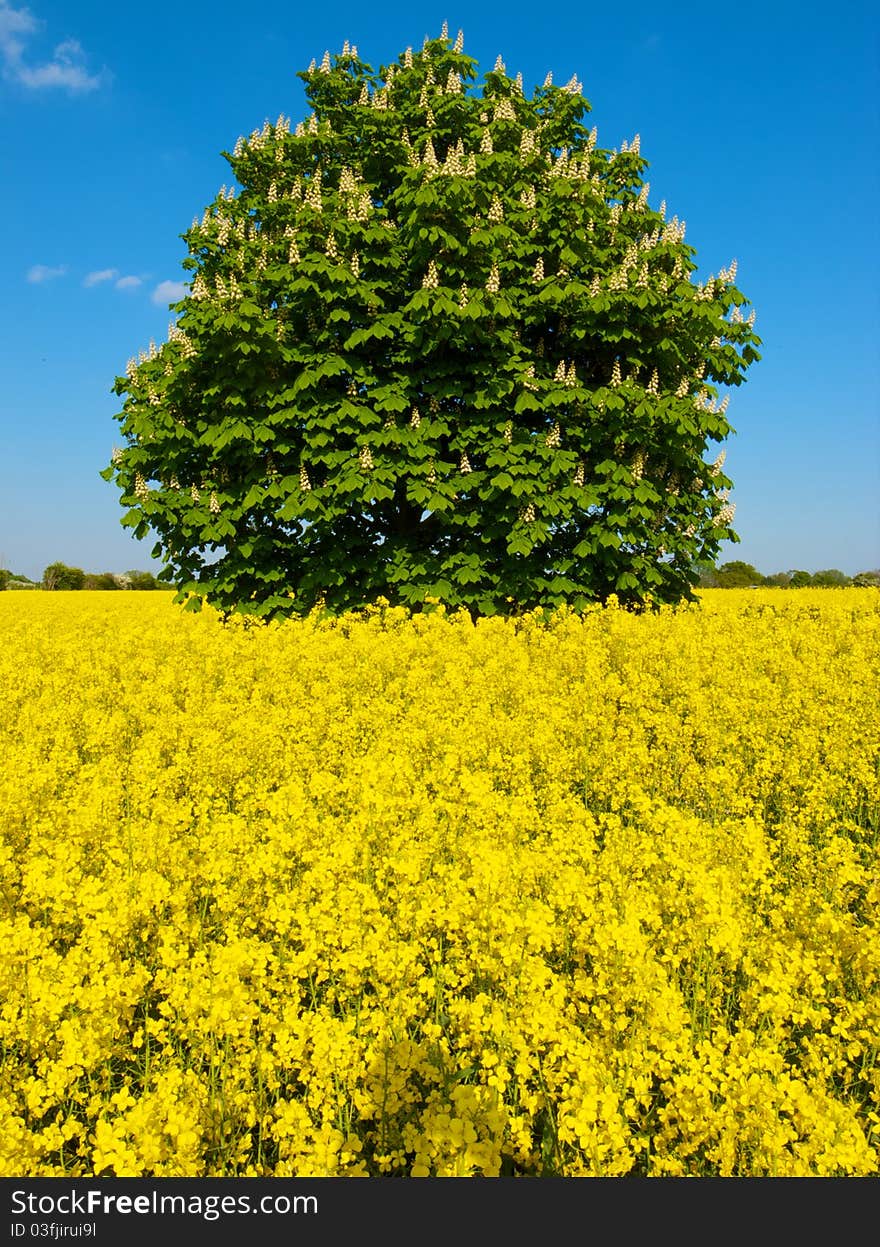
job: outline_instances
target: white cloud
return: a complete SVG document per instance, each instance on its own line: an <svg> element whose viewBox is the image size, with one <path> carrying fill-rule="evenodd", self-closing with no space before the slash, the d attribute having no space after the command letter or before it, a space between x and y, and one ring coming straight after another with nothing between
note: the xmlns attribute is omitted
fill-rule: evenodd
<svg viewBox="0 0 880 1247"><path fill-rule="evenodd" d="M119 290L135 289L142 284L142 278L132 275L128 275L120 278L115 282L115 288Z"/></svg>
<svg viewBox="0 0 880 1247"><path fill-rule="evenodd" d="M152 302L156 304L166 304L181 300L190 292L188 287L184 282L162 281L155 289L152 294Z"/></svg>
<svg viewBox="0 0 880 1247"><path fill-rule="evenodd" d="M89 91L101 85L103 75L90 75L86 69L84 52L78 40L68 39L56 45L51 59L41 64L29 64L25 62L26 42L43 24L36 19L27 8L14 9L4 0L0 0L0 59L5 77L30 88L61 87L74 91Z"/></svg>
<svg viewBox="0 0 880 1247"><path fill-rule="evenodd" d="M31 283L37 284L48 281L63 275L66 271L66 266L53 267L41 264L31 266L27 274L26 280Z"/></svg>
<svg viewBox="0 0 880 1247"><path fill-rule="evenodd" d="M27 9L15 10L10 8L7 0L0 0L0 31L8 31L12 32L21 31L30 32L37 29L38 24L36 20Z"/></svg>
<svg viewBox="0 0 880 1247"><path fill-rule="evenodd" d="M83 286L90 287L111 280L118 275L118 270L113 268L91 272L85 278L83 282Z"/></svg>
<svg viewBox="0 0 880 1247"><path fill-rule="evenodd" d="M23 41L17 36L33 34L39 25L27 9L15 10L10 8L5 0L0 0L0 53L7 64L20 62L24 46Z"/></svg>

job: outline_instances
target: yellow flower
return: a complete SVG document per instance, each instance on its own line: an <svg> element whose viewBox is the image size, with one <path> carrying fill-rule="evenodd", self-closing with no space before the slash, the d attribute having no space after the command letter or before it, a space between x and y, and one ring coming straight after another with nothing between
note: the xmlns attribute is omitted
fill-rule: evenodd
<svg viewBox="0 0 880 1247"><path fill-rule="evenodd" d="M704 591L697 604L635 616L618 604L473 622L465 612L435 610L414 616L385 602L357 615L254 626L179 613L165 594L0 594L0 877L2 881L0 992L0 1173L42 1176L306 1176L436 1175L877 1176L880 1081L875 1059L880 1017L880 889L875 881L878 596L870 590Z"/></svg>

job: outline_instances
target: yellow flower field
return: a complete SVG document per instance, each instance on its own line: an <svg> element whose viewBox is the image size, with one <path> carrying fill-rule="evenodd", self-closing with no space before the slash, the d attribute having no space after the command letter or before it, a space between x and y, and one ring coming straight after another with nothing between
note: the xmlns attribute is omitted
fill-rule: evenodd
<svg viewBox="0 0 880 1247"><path fill-rule="evenodd" d="M880 1171L879 593L870 589L705 591L699 605L638 616L616 609L483 620L378 608L361 616L252 626L181 612L165 593L0 593L0 1175L660 1175L877 1175Z"/></svg>

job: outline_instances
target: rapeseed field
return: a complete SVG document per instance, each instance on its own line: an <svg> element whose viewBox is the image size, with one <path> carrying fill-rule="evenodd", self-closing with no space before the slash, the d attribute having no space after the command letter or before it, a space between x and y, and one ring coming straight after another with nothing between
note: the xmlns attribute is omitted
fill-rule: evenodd
<svg viewBox="0 0 880 1247"><path fill-rule="evenodd" d="M165 593L0 594L0 1172L4 1175L232 1176L441 1175L854 1176L880 1173L880 965L878 831L880 594L870 589L704 591L698 604L636 616L614 606L505 620L377 608L361 615L252 625L181 612Z"/></svg>

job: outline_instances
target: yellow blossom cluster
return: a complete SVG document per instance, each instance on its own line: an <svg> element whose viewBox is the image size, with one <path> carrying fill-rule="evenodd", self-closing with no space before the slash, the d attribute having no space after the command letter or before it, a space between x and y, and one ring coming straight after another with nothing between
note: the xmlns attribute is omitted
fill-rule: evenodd
<svg viewBox="0 0 880 1247"><path fill-rule="evenodd" d="M878 825L880 594L855 589L705 591L697 604L637 615L616 607L486 619L381 606L355 614L263 624L181 613L164 594L0 594L0 1174L24 1176L499 1176L876 1176L880 1170L880 966Z"/></svg>

